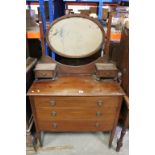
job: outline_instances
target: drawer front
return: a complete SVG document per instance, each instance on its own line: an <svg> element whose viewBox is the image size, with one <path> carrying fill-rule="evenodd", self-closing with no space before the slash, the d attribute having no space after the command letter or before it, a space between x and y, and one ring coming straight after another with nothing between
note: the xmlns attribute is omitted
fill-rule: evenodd
<svg viewBox="0 0 155 155"><path fill-rule="evenodd" d="M96 72L97 77L116 77L117 76L117 72L119 71L116 70L100 70Z"/></svg>
<svg viewBox="0 0 155 155"><path fill-rule="evenodd" d="M39 120L43 121L50 120L82 120L92 119L94 120L98 119L96 120L114 120L117 109L118 108L114 108L104 109L105 108L97 109L85 109L87 108L79 109L69 109L71 108L65 109L52 109L48 108L44 107L46 108L37 108L36 111L36 115L38 119Z"/></svg>
<svg viewBox="0 0 155 155"><path fill-rule="evenodd" d="M103 121L96 121L88 120L86 121L39 121L38 126L39 126L39 130L44 131L63 132L66 131L88 131L86 132L93 131L108 131L112 130L113 126L113 122Z"/></svg>
<svg viewBox="0 0 155 155"><path fill-rule="evenodd" d="M107 108L107 109L111 107L117 107L120 101L120 97L115 96L111 97L42 97L38 96L40 97L34 97L35 105L35 107L48 107L52 109L57 108L100 108Z"/></svg>
<svg viewBox="0 0 155 155"><path fill-rule="evenodd" d="M48 71L44 70L46 71L35 71L35 77L38 78L52 78L53 76L53 72L52 71Z"/></svg>

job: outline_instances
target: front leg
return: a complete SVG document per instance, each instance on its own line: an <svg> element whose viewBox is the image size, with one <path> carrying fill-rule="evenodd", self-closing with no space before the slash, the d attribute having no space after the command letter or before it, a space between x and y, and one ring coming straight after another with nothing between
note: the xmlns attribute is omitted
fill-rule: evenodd
<svg viewBox="0 0 155 155"><path fill-rule="evenodd" d="M119 152L121 147L122 147L123 143L123 139L126 132L126 128L124 127L121 132L121 135L118 141L117 140L117 144L116 151Z"/></svg>
<svg viewBox="0 0 155 155"><path fill-rule="evenodd" d="M109 144L109 148L111 148L113 139L115 134L115 129L113 129L110 136Z"/></svg>
<svg viewBox="0 0 155 155"><path fill-rule="evenodd" d="M32 142L34 150L35 150L36 153L37 151L37 137L35 136L33 136Z"/></svg>
<svg viewBox="0 0 155 155"><path fill-rule="evenodd" d="M118 139L117 144L116 151L119 152L121 147L122 147L123 143L123 139L126 132L127 127L128 129L129 123L129 100L128 96L124 96L125 103L127 110L124 123L121 133L119 140Z"/></svg>
<svg viewBox="0 0 155 155"><path fill-rule="evenodd" d="M39 141L40 147L42 147L43 146L41 138L41 132L37 132L36 135L36 136Z"/></svg>
<svg viewBox="0 0 155 155"><path fill-rule="evenodd" d="M116 118L115 119L113 128L111 132L109 143L109 148L111 148L113 139L115 134L116 127L118 123L118 120L121 107L122 101L122 97L120 101L120 102L117 108Z"/></svg>

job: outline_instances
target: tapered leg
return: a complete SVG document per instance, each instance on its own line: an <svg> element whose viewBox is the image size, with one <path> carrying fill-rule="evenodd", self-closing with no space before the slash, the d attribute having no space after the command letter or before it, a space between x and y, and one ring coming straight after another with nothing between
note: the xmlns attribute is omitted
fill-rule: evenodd
<svg viewBox="0 0 155 155"><path fill-rule="evenodd" d="M118 141L117 140L117 144L116 151L119 152L121 147L122 147L123 143L123 139L126 132L126 128L124 127L121 132L121 135Z"/></svg>
<svg viewBox="0 0 155 155"><path fill-rule="evenodd" d="M113 129L110 136L109 144L109 148L111 148L113 139L114 138L115 130L116 129Z"/></svg>
<svg viewBox="0 0 155 155"><path fill-rule="evenodd" d="M36 134L39 141L40 147L44 146L42 144L41 136L41 132L37 132L37 134Z"/></svg>
<svg viewBox="0 0 155 155"><path fill-rule="evenodd" d="M36 153L37 151L37 137L35 136L33 136L33 140L32 141L33 147Z"/></svg>
<svg viewBox="0 0 155 155"><path fill-rule="evenodd" d="M122 98L121 97L120 102L117 108L117 112L114 123L113 129L112 129L109 141L109 148L111 148L113 139L115 134L117 123L118 125L118 120L121 107L122 102Z"/></svg>
<svg viewBox="0 0 155 155"><path fill-rule="evenodd" d="M123 143L123 139L126 132L127 127L128 129L129 123L129 108L128 110L125 117L124 125L123 125L120 137L117 142L117 144L116 151L119 152L121 147L122 147Z"/></svg>

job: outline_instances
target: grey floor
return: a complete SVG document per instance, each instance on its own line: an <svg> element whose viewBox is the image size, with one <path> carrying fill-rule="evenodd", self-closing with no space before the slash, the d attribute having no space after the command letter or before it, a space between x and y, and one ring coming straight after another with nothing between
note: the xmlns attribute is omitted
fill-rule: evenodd
<svg viewBox="0 0 155 155"><path fill-rule="evenodd" d="M117 127L115 136L113 142L112 148L110 150L108 147L108 143L110 134L108 133L96 132L98 133L45 133L42 138L43 138L43 147L38 149L37 153L34 152L32 148L27 149L27 155L128 155L129 153L129 134L127 130L126 134L124 138L123 145L123 146L120 151L121 152L116 152L115 149L116 147L117 137L119 137L121 129L120 127Z"/></svg>

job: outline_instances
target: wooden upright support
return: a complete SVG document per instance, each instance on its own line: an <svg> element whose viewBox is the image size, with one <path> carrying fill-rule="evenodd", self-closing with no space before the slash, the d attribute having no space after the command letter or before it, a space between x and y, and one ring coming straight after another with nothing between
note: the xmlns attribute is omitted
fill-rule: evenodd
<svg viewBox="0 0 155 155"><path fill-rule="evenodd" d="M42 56L45 56L46 55L45 48L45 38L43 30L42 17L41 18L39 7L38 10L38 17L39 21L40 35L41 42L42 52Z"/></svg>
<svg viewBox="0 0 155 155"><path fill-rule="evenodd" d="M105 51L105 53L109 61L109 49L110 43L111 29L112 15L111 13L110 13L108 21L107 29L106 38Z"/></svg>

